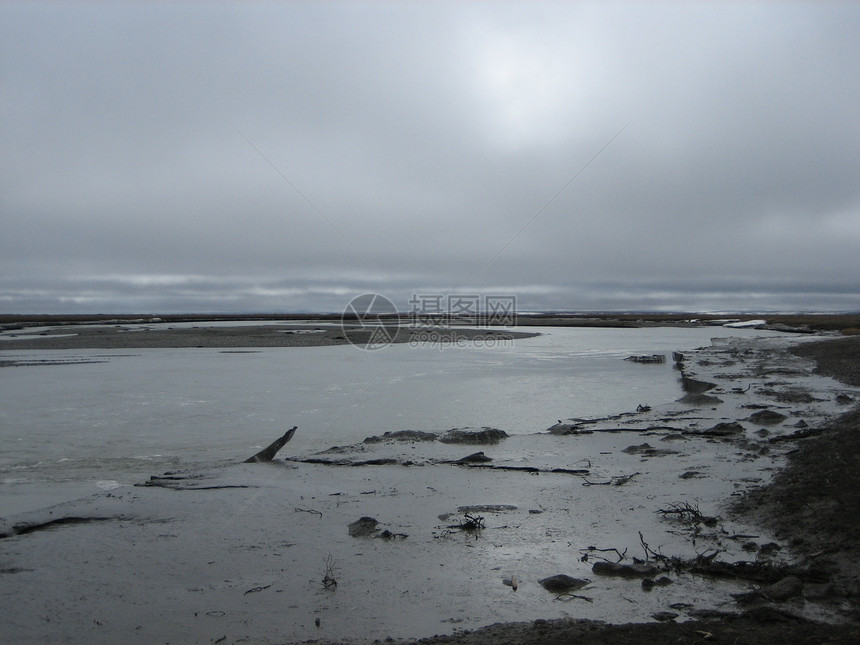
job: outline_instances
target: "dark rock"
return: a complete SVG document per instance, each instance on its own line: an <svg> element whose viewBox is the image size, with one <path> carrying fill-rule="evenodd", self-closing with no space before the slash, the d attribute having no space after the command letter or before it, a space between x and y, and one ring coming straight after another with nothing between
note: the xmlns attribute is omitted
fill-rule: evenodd
<svg viewBox="0 0 860 645"><path fill-rule="evenodd" d="M642 583L641 583L643 591L651 591L655 587L660 587L669 585L674 584L672 580L666 576L662 576L656 579L650 578L643 578Z"/></svg>
<svg viewBox="0 0 860 645"><path fill-rule="evenodd" d="M679 616L676 612L662 611L652 614L652 618L658 621L663 622L672 621Z"/></svg>
<svg viewBox="0 0 860 645"><path fill-rule="evenodd" d="M629 446L621 451L628 454L638 454L643 452L647 450L651 450L655 449L647 442L642 444Z"/></svg>
<svg viewBox="0 0 860 645"><path fill-rule="evenodd" d="M800 579L794 576L788 576L773 584L763 588L760 592L767 599L779 602L787 600L801 595L803 590L803 584Z"/></svg>
<svg viewBox="0 0 860 645"><path fill-rule="evenodd" d="M406 539L409 535L402 533L394 533L387 529L384 529L377 537L385 540Z"/></svg>
<svg viewBox="0 0 860 645"><path fill-rule="evenodd" d="M781 423L788 418L787 416L777 412L768 409L764 409L754 413L746 419L754 424L772 425Z"/></svg>
<svg viewBox="0 0 860 645"><path fill-rule="evenodd" d="M492 462L492 458L486 456L484 452L477 452L466 456L458 460L457 459L457 463L485 463Z"/></svg>
<svg viewBox="0 0 860 645"><path fill-rule="evenodd" d="M386 432L381 436L373 436L365 438L362 442L368 444L379 443L385 441L435 441L438 436L434 433L411 430L402 430L404 431Z"/></svg>
<svg viewBox="0 0 860 645"><path fill-rule="evenodd" d="M742 434L745 432L744 426L737 422L721 422L711 428L707 429L696 430L692 429L683 431L686 434L697 436L716 437L724 437Z"/></svg>
<svg viewBox="0 0 860 645"><path fill-rule="evenodd" d="M350 537L368 537L372 535L376 532L376 528L379 523L375 518L364 516L349 525L348 530Z"/></svg>
<svg viewBox="0 0 860 645"><path fill-rule="evenodd" d="M759 550L762 555L772 555L781 550L781 546L774 542L770 542L760 546Z"/></svg>
<svg viewBox="0 0 860 645"><path fill-rule="evenodd" d="M716 387L715 383L701 381L686 377L682 377L681 382L682 388L686 394L700 394Z"/></svg>
<svg viewBox="0 0 860 645"><path fill-rule="evenodd" d="M669 449L659 449L655 448L646 442L639 445L631 445L621 451L627 454L638 454L645 457L664 456L674 454L678 454L677 452Z"/></svg>
<svg viewBox="0 0 860 645"><path fill-rule="evenodd" d="M495 444L508 437L507 433L501 430L487 427L476 430L467 428L459 429L452 429L438 438L440 442L452 444L475 444L482 445Z"/></svg>
<svg viewBox="0 0 860 645"><path fill-rule="evenodd" d="M762 437L766 437L770 435L771 433L767 429L763 428L762 428L755 432L756 436Z"/></svg>
<svg viewBox="0 0 860 645"><path fill-rule="evenodd" d="M659 571L654 565L643 563L625 564L600 561L594 564L592 568L593 573L600 575L634 578L632 577L651 577Z"/></svg>
<svg viewBox="0 0 860 645"><path fill-rule="evenodd" d="M583 429L579 424L562 422L561 421L547 429L549 433L557 435L588 434L592 434L594 430L587 429Z"/></svg>
<svg viewBox="0 0 860 645"><path fill-rule="evenodd" d="M702 476L699 471L692 470L681 474L679 477L681 479L686 479L701 478Z"/></svg>
<svg viewBox="0 0 860 645"><path fill-rule="evenodd" d="M538 581L547 591L554 593L563 593L579 589L590 583L591 580L574 578L564 574L558 574Z"/></svg>
<svg viewBox="0 0 860 645"><path fill-rule="evenodd" d="M846 405L851 403L855 400L850 396L843 393L839 393L835 398L836 403L842 405Z"/></svg>

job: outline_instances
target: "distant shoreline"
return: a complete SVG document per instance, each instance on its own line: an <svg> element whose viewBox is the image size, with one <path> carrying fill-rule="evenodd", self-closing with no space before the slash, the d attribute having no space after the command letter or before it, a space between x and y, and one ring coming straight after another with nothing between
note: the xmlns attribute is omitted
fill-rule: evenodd
<svg viewBox="0 0 860 645"><path fill-rule="evenodd" d="M661 313L652 312L598 313L587 312L581 313L548 312L540 313L518 314L511 327L552 326L575 327L613 327L630 328L654 326L717 326L730 322L766 321L762 327L782 331L806 333L837 331L853 334L860 333L860 313L832 314L768 314L764 313L704 314L693 312ZM160 323L247 322L317 323L338 324L342 321L357 322L352 318L333 313L308 313L298 314L258 313L251 314L0 314L0 330L20 330L38 326L118 325L142 325ZM457 316L434 319L442 326L470 327L470 320ZM394 325L407 326L412 322L408 316L397 314L383 317Z"/></svg>
<svg viewBox="0 0 860 645"><path fill-rule="evenodd" d="M446 345L468 342L491 342L495 344L535 336L534 327L634 328L665 326L690 327L720 326L733 323L746 324L762 329L808 334L834 332L850 335L860 334L860 315L782 315L765 317L749 315L727 316L688 314L551 314L518 315L508 329L490 328L456 316L433 318L434 325L416 327L406 315L380 316L377 322L362 323L356 319L334 314L177 315L149 316L76 315L0 316L0 350L53 350L106 349L313 347L351 344L366 348L377 348L388 343L410 343L427 344L427 340Z"/></svg>

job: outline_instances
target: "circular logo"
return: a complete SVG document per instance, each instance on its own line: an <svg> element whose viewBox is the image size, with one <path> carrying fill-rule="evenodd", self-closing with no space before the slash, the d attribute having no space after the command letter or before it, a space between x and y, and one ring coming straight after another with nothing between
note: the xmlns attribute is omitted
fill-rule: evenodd
<svg viewBox="0 0 860 645"><path fill-rule="evenodd" d="M386 297L375 293L366 293L352 299L344 309L341 320L341 327L344 335L349 343L361 349L370 350L379 349L393 343L399 328L399 318L397 310L393 303Z"/></svg>

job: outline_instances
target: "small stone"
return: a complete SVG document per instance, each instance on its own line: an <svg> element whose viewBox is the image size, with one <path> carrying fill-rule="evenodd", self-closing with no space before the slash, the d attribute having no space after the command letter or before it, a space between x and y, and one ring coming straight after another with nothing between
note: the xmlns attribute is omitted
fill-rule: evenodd
<svg viewBox="0 0 860 645"><path fill-rule="evenodd" d="M724 401L718 397L701 393L697 393L695 394L688 394L676 401L688 405L699 406L717 405Z"/></svg>
<svg viewBox="0 0 860 645"><path fill-rule="evenodd" d="M652 618L658 621L663 622L672 621L679 616L676 612L662 611L652 614Z"/></svg>
<svg viewBox="0 0 860 645"><path fill-rule="evenodd" d="M643 591L649 591L656 587L660 587L669 585L674 583L671 579L666 576L662 576L656 579L648 578L644 578L642 581L642 587Z"/></svg>
<svg viewBox="0 0 860 645"><path fill-rule="evenodd" d="M379 523L375 518L364 516L349 525L348 530L350 537L367 537L371 535L376 531L376 527Z"/></svg>
<svg viewBox="0 0 860 645"><path fill-rule="evenodd" d="M785 415L768 409L764 409L750 415L747 420L753 423L758 424L770 425L782 423L788 417Z"/></svg>
<svg viewBox="0 0 860 645"><path fill-rule="evenodd" d="M708 436L719 437L743 434L745 431L744 427L738 422L721 422L710 428L698 431L691 432L691 434L697 434L703 436Z"/></svg>
<svg viewBox="0 0 860 645"><path fill-rule="evenodd" d="M642 444L629 446L621 451L627 454L637 454L645 457L664 456L673 454L677 454L677 451L666 449L657 449L646 442Z"/></svg>
<svg viewBox="0 0 860 645"><path fill-rule="evenodd" d="M760 553L763 555L770 555L775 553L781 550L780 545L774 542L770 542L765 544L760 547Z"/></svg>
<svg viewBox="0 0 860 645"><path fill-rule="evenodd" d="M558 574L538 581L547 591L554 593L563 593L578 589L583 587L590 583L591 580L574 578L564 574Z"/></svg>

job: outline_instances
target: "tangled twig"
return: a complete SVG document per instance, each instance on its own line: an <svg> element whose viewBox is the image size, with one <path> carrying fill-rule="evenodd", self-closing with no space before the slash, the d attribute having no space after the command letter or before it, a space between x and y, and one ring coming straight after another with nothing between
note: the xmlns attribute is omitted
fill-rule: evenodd
<svg viewBox="0 0 860 645"><path fill-rule="evenodd" d="M335 575L336 565L330 552L326 557L325 562L325 575L322 581L323 586L327 589L336 588L338 584Z"/></svg>
<svg viewBox="0 0 860 645"><path fill-rule="evenodd" d="M586 562L591 558L593 553L614 552L618 557L615 562L620 562L626 558L627 550L626 548L623 552L619 552L617 548L598 548L593 546L578 550L583 554L579 561ZM607 557L597 555L595 557L608 562L612 562Z"/></svg>

